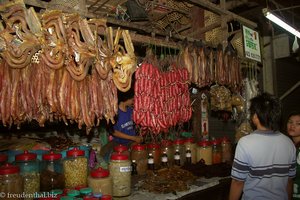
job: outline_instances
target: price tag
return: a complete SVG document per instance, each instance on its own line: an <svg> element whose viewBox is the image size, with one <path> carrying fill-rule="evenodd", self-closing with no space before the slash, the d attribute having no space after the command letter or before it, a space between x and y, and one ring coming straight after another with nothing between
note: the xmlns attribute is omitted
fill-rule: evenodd
<svg viewBox="0 0 300 200"><path fill-rule="evenodd" d="M127 166L125 167L120 167L120 172L131 172L132 168L131 170L131 166Z"/></svg>

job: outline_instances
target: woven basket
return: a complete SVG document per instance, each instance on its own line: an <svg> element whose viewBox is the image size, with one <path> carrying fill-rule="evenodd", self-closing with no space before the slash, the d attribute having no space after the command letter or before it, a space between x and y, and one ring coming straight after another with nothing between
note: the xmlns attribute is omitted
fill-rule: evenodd
<svg viewBox="0 0 300 200"><path fill-rule="evenodd" d="M211 45L216 46L221 43L222 43L222 32L221 27L219 27L205 33L205 41L209 43L211 43ZM220 21L221 20L220 16L213 13L209 11L205 10L204 13L204 21L205 27Z"/></svg>
<svg viewBox="0 0 300 200"><path fill-rule="evenodd" d="M235 34L231 41L232 46L236 49L237 52L239 57L244 57L243 43L243 39L242 34L243 33L239 32Z"/></svg>
<svg viewBox="0 0 300 200"><path fill-rule="evenodd" d="M51 0L48 4L48 9L63 10L61 11L68 12L76 12L84 14L87 13L86 1L84 0Z"/></svg>

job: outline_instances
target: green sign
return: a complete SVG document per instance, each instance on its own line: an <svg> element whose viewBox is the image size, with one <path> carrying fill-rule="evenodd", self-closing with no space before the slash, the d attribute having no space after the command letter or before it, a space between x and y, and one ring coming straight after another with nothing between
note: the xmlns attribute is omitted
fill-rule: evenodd
<svg viewBox="0 0 300 200"><path fill-rule="evenodd" d="M255 31L245 26L243 26L243 37L244 45L245 57L256 61L261 62L261 58L260 45L259 36L258 32Z"/></svg>

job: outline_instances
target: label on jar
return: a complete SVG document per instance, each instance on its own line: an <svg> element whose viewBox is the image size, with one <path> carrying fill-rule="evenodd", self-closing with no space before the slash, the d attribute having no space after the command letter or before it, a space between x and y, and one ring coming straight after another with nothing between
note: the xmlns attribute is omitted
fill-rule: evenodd
<svg viewBox="0 0 300 200"><path fill-rule="evenodd" d="M162 162L168 162L168 157L167 156L163 156L162 158Z"/></svg>
<svg viewBox="0 0 300 200"><path fill-rule="evenodd" d="M188 152L186 153L186 157L189 157L187 158L192 157L191 153L189 152Z"/></svg>
<svg viewBox="0 0 300 200"><path fill-rule="evenodd" d="M180 155L175 155L174 158L176 160L180 160Z"/></svg>
<svg viewBox="0 0 300 200"><path fill-rule="evenodd" d="M152 158L148 159L148 164L154 164L154 160L155 159Z"/></svg>
<svg viewBox="0 0 300 200"><path fill-rule="evenodd" d="M125 167L120 167L120 172L131 172L131 168L133 168L131 166L127 166Z"/></svg>

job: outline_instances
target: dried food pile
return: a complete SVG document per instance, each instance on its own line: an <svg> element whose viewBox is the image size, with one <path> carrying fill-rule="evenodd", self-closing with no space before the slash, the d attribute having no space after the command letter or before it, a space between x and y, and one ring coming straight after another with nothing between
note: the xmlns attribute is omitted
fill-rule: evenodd
<svg viewBox="0 0 300 200"><path fill-rule="evenodd" d="M199 161L198 163L194 164L186 165L182 167L182 169L187 170L193 174L194 175L200 177L210 178L213 177L223 177L230 176L231 172L231 168L232 166L230 164L224 163L209 165L205 165L203 162Z"/></svg>

